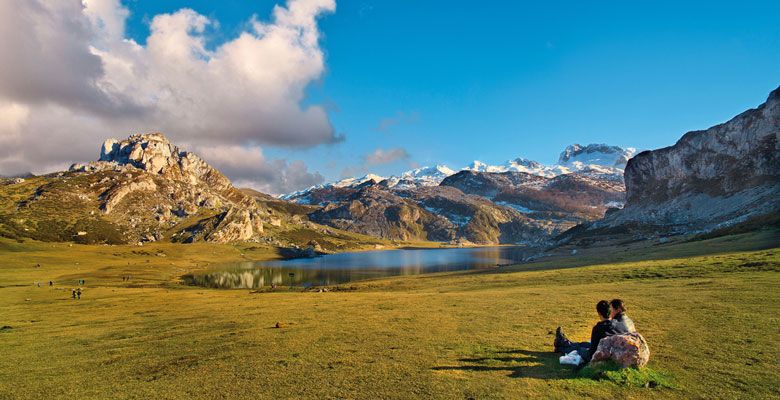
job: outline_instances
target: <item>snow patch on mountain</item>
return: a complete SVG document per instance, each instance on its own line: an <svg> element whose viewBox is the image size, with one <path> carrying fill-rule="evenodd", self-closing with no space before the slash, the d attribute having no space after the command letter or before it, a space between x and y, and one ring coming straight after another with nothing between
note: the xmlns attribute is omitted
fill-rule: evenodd
<svg viewBox="0 0 780 400"><path fill-rule="evenodd" d="M512 172L521 172L539 176L551 178L561 174L571 172L566 168L562 168L558 166L547 166L540 163L522 158L518 158L499 165L490 165L477 160L474 161L464 169L479 172L489 172L493 173Z"/></svg>
<svg viewBox="0 0 780 400"><path fill-rule="evenodd" d="M404 172L397 181L388 180L388 187L392 187L402 189L408 189L423 186L437 186L447 177L457 173L455 171L445 165L441 165L423 167Z"/></svg>
<svg viewBox="0 0 780 400"><path fill-rule="evenodd" d="M389 188L408 189L424 186L436 186L440 184L442 180L457 172L444 165L437 165L433 166L423 167L404 172L400 177L395 176L385 177L374 174L370 174L357 178L348 178L335 182L318 185L302 190L280 196L281 199L297 202L303 204L310 204L311 200L308 195L313 191L320 189L337 188L353 188L370 183L382 185Z"/></svg>
<svg viewBox="0 0 780 400"><path fill-rule="evenodd" d="M368 174L358 178L347 178L330 185L336 187L354 187L365 183L371 181L378 183L386 179L384 177L374 174ZM327 184L323 185L327 187Z"/></svg>
<svg viewBox="0 0 780 400"><path fill-rule="evenodd" d="M613 176L617 179L622 179L623 171L627 162L636 152L636 148L622 148L618 146L611 146L604 144L591 144L584 146L577 144L569 145L561 154L558 163L554 165L545 165L535 161L522 158L518 158L499 165L490 165L476 160L464 169L482 172L522 172L549 178L575 172L583 174L604 177L604 175Z"/></svg>
<svg viewBox="0 0 780 400"><path fill-rule="evenodd" d="M602 144L591 144L584 146L578 144L574 144L567 147L561 154L559 158L558 165L581 170L584 166L593 165L622 169L624 169L628 161L636 152L635 148L624 148Z"/></svg>

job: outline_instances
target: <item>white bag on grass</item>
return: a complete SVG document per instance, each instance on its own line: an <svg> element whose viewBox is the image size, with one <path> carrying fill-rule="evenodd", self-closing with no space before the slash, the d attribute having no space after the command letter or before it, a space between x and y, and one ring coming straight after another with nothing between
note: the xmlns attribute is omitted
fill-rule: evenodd
<svg viewBox="0 0 780 400"><path fill-rule="evenodd" d="M559 358L560 364L565 365L578 365L582 362L582 358L581 357L576 350L573 351Z"/></svg>

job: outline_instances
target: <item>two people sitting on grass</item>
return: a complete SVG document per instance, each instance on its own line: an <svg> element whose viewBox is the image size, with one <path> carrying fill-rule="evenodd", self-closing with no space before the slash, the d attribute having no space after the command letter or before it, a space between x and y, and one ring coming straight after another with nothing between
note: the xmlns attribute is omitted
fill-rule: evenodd
<svg viewBox="0 0 780 400"><path fill-rule="evenodd" d="M565 334L561 331L561 327L557 328L554 344L555 352L563 354L573 360L572 364L576 364L581 367L590 362L598 347L600 341L609 336L636 332L633 321L625 314L626 310L622 300L618 299L614 299L610 302L603 300L599 301L596 306L596 310L601 320L592 328L591 338L589 342L573 342L567 338Z"/></svg>

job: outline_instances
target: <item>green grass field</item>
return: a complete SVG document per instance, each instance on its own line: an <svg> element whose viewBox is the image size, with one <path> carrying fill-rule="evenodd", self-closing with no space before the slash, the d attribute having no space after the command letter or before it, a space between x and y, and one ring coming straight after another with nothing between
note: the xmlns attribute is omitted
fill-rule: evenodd
<svg viewBox="0 0 780 400"><path fill-rule="evenodd" d="M176 277L224 260L276 258L273 249L243 245L86 246L0 240L0 399L55 398L174 398L361 398L475 398L779 398L780 392L780 257L777 231L765 231L697 242L585 249L575 256L554 255L536 262L477 273L455 273L398 277L358 283L350 291L250 293L246 290L213 290L179 285ZM596 317L592 307L600 298L622 297L652 352L648 371L604 374L600 380L586 370L579 374L559 365L556 354L551 353L552 331L560 324L575 339L586 340ZM71 300L69 289L81 278L87 280L82 300ZM654 388L642 387L648 376L661 384ZM130 283L121 281L122 275L134 275ZM47 282L42 288L32 286L33 281Z"/></svg>

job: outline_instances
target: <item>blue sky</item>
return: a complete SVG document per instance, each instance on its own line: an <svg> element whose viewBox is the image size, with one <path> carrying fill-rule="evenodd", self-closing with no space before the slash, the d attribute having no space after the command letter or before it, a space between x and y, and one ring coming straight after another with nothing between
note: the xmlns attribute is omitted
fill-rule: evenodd
<svg viewBox="0 0 780 400"><path fill-rule="evenodd" d="M324 77L308 87L306 103L325 105L335 130L347 140L306 149L263 148L269 156L302 160L329 180L360 171L365 156L378 149L404 148L410 157L386 164L371 166L370 171L385 174L398 173L415 164L445 163L458 168L476 159L495 164L519 156L553 164L561 150L570 143L604 143L648 149L672 145L685 131L708 128L764 101L769 92L780 84L780 2L654 2L642 5L625 2L540 2L498 1L458 8L448 1L354 1L338 1L336 12L320 18L321 44L326 56ZM220 23L206 33L213 48L241 33L252 14L267 20L276 1L255 0L185 1L124 0L123 4L131 11L126 34L142 44L148 34L150 17L188 7Z"/></svg>

